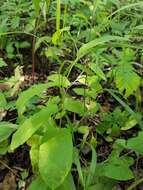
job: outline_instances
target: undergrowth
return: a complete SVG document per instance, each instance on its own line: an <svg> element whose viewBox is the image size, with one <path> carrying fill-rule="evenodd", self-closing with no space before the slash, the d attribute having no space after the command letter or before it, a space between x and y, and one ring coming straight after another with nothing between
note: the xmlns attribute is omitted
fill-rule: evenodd
<svg viewBox="0 0 143 190"><path fill-rule="evenodd" d="M4 1L0 0L1 5L0 10L0 104L0 146L1 164L4 164L3 158L16 152L19 147L22 152L28 146L32 172L27 167L18 174L17 189L40 190L114 190L120 189L133 190L140 186L143 181L143 122L142 117L143 111L142 107L143 103L143 18L143 2L136 0L59 0L55 1L45 0L12 0ZM13 165L9 170L13 170Z"/></svg>

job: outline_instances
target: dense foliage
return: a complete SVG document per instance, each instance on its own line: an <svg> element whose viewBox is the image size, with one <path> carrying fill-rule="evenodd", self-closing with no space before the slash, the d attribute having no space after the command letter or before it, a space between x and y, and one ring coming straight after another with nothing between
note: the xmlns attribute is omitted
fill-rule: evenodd
<svg viewBox="0 0 143 190"><path fill-rule="evenodd" d="M1 164L13 171L15 165L9 166L3 159L17 153L18 148L22 152L28 149L27 160L30 156L30 168L23 168L21 162L20 170L16 167L18 179L17 189L40 190L119 190L126 189L130 190L140 188L143 181L143 117L143 35L143 1L133 0L48 0L10 0L4 1L0 0L0 106L0 152Z"/></svg>

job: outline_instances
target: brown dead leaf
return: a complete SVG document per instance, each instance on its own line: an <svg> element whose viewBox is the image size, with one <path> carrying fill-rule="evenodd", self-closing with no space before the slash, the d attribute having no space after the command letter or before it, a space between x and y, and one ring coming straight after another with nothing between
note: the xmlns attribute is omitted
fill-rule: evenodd
<svg viewBox="0 0 143 190"><path fill-rule="evenodd" d="M100 107L100 112L109 112L110 110L110 104L105 104Z"/></svg>
<svg viewBox="0 0 143 190"><path fill-rule="evenodd" d="M10 84L6 83L0 83L0 91L10 90L9 89L11 88Z"/></svg>
<svg viewBox="0 0 143 190"><path fill-rule="evenodd" d="M0 190L16 190L17 186L16 182L16 178L14 174L13 173L9 171L6 175L2 183L1 184Z"/></svg>

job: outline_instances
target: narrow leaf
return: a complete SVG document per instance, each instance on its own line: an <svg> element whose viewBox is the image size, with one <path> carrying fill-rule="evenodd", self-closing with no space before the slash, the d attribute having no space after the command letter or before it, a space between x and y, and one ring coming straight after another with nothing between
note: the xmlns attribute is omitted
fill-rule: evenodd
<svg viewBox="0 0 143 190"><path fill-rule="evenodd" d="M120 41L128 41L128 38L121 37L117 36L113 36L107 35L109 36L105 36L101 37L89 42L88 43L83 45L79 50L77 54L78 59L79 59L85 55L93 48L98 45L101 45L108 42L113 41L117 41L115 40Z"/></svg>

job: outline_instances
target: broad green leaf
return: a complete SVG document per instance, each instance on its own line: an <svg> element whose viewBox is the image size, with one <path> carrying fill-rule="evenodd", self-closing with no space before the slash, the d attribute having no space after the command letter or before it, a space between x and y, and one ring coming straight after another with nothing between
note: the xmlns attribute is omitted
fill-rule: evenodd
<svg viewBox="0 0 143 190"><path fill-rule="evenodd" d="M49 106L45 108L44 108L40 111L32 116L23 123L15 133L13 136L11 144L11 150L13 150L26 142L36 131L46 123L51 115L56 113L58 110L57 105L53 105L55 104Z"/></svg>
<svg viewBox="0 0 143 190"><path fill-rule="evenodd" d="M109 178L103 177L98 177L100 178L95 178L95 183L93 182L94 185L89 186L87 189L88 190L114 190L114 188L117 183L115 180Z"/></svg>
<svg viewBox="0 0 143 190"><path fill-rule="evenodd" d="M143 132L139 132L138 136L136 137L130 138L127 140L121 139L117 139L114 145L114 148L118 149L121 148L121 150L126 149L124 148L129 149L130 149L134 151L139 154L143 155L143 147L142 149L143 145Z"/></svg>
<svg viewBox="0 0 143 190"><path fill-rule="evenodd" d="M133 138L131 138L127 140L127 145L125 146L129 149L133 150L137 153L143 155L143 132L139 132L138 136Z"/></svg>
<svg viewBox="0 0 143 190"><path fill-rule="evenodd" d="M61 133L61 128L59 128L48 125L48 127L46 131L43 136L42 140L41 141L42 144L51 139L52 138L53 138Z"/></svg>
<svg viewBox="0 0 143 190"><path fill-rule="evenodd" d="M62 185L55 190L76 190L76 189L73 178L71 174L69 174L66 178Z"/></svg>
<svg viewBox="0 0 143 190"><path fill-rule="evenodd" d="M40 97L43 97L43 92L45 89L53 86L53 83L47 83L45 84L41 84L35 85L24 91L20 94L18 98L16 103L16 107L18 111L18 114L21 115L22 115L25 110L25 107L27 103L30 99L36 95Z"/></svg>
<svg viewBox="0 0 143 190"><path fill-rule="evenodd" d="M0 142L1 142L7 139L12 133L12 131L13 133L15 129L16 131L17 125L7 122L0 122Z"/></svg>
<svg viewBox="0 0 143 190"><path fill-rule="evenodd" d="M101 45L108 42L113 41L128 41L128 38L116 36L112 36L108 35L109 36L105 36L101 37L89 42L88 43L83 45L79 50L77 54L78 59L79 59L85 55L93 48L98 45Z"/></svg>
<svg viewBox="0 0 143 190"><path fill-rule="evenodd" d="M121 64L117 67L116 71L115 78L116 85L119 90L122 93L125 89L125 97L127 97L132 94L133 94L134 91L136 91L140 84L140 78L133 70L133 68L131 64Z"/></svg>
<svg viewBox="0 0 143 190"><path fill-rule="evenodd" d="M84 107L84 103L80 101L72 99L73 98L65 98L64 103L64 109L68 111L76 113L80 115L84 115L85 111L86 113L86 108Z"/></svg>
<svg viewBox="0 0 143 190"><path fill-rule="evenodd" d="M59 87L63 87L68 88L66 87L70 86L70 82L69 81L66 77L61 75L62 74L55 74L48 76L48 80L49 80L53 82L55 86Z"/></svg>
<svg viewBox="0 0 143 190"><path fill-rule="evenodd" d="M65 129L63 129L58 135L54 137L49 139L48 141L44 143L40 146L39 159L39 168L40 174L43 180L44 180L48 187L52 188L50 189L55 189L63 183L67 176L71 168L72 162L73 147L72 142L72 137L69 131Z"/></svg>
<svg viewBox="0 0 143 190"><path fill-rule="evenodd" d="M137 123L138 123L136 119L134 118L129 118L129 119L125 124L122 128L121 126L121 130L124 130L122 131L127 130L128 130L134 127L134 125L135 127Z"/></svg>
<svg viewBox="0 0 143 190"><path fill-rule="evenodd" d="M41 177L37 178L35 180L34 179L30 185L29 184L28 190L50 190L41 178L39 178Z"/></svg>
<svg viewBox="0 0 143 190"><path fill-rule="evenodd" d="M119 157L119 155L117 151L114 151L105 162L98 164L96 170L95 175L99 176L103 176L118 180L129 180L133 178L134 178L133 174L129 167L133 164L133 159L130 157Z"/></svg>
<svg viewBox="0 0 143 190"><path fill-rule="evenodd" d="M30 185L29 184L28 190L52 190L48 187L47 187L46 183L39 177L35 179L35 181L34 179ZM71 174L69 174L63 183L60 187L56 188L56 190L76 190L75 184L74 183L73 178Z"/></svg>

